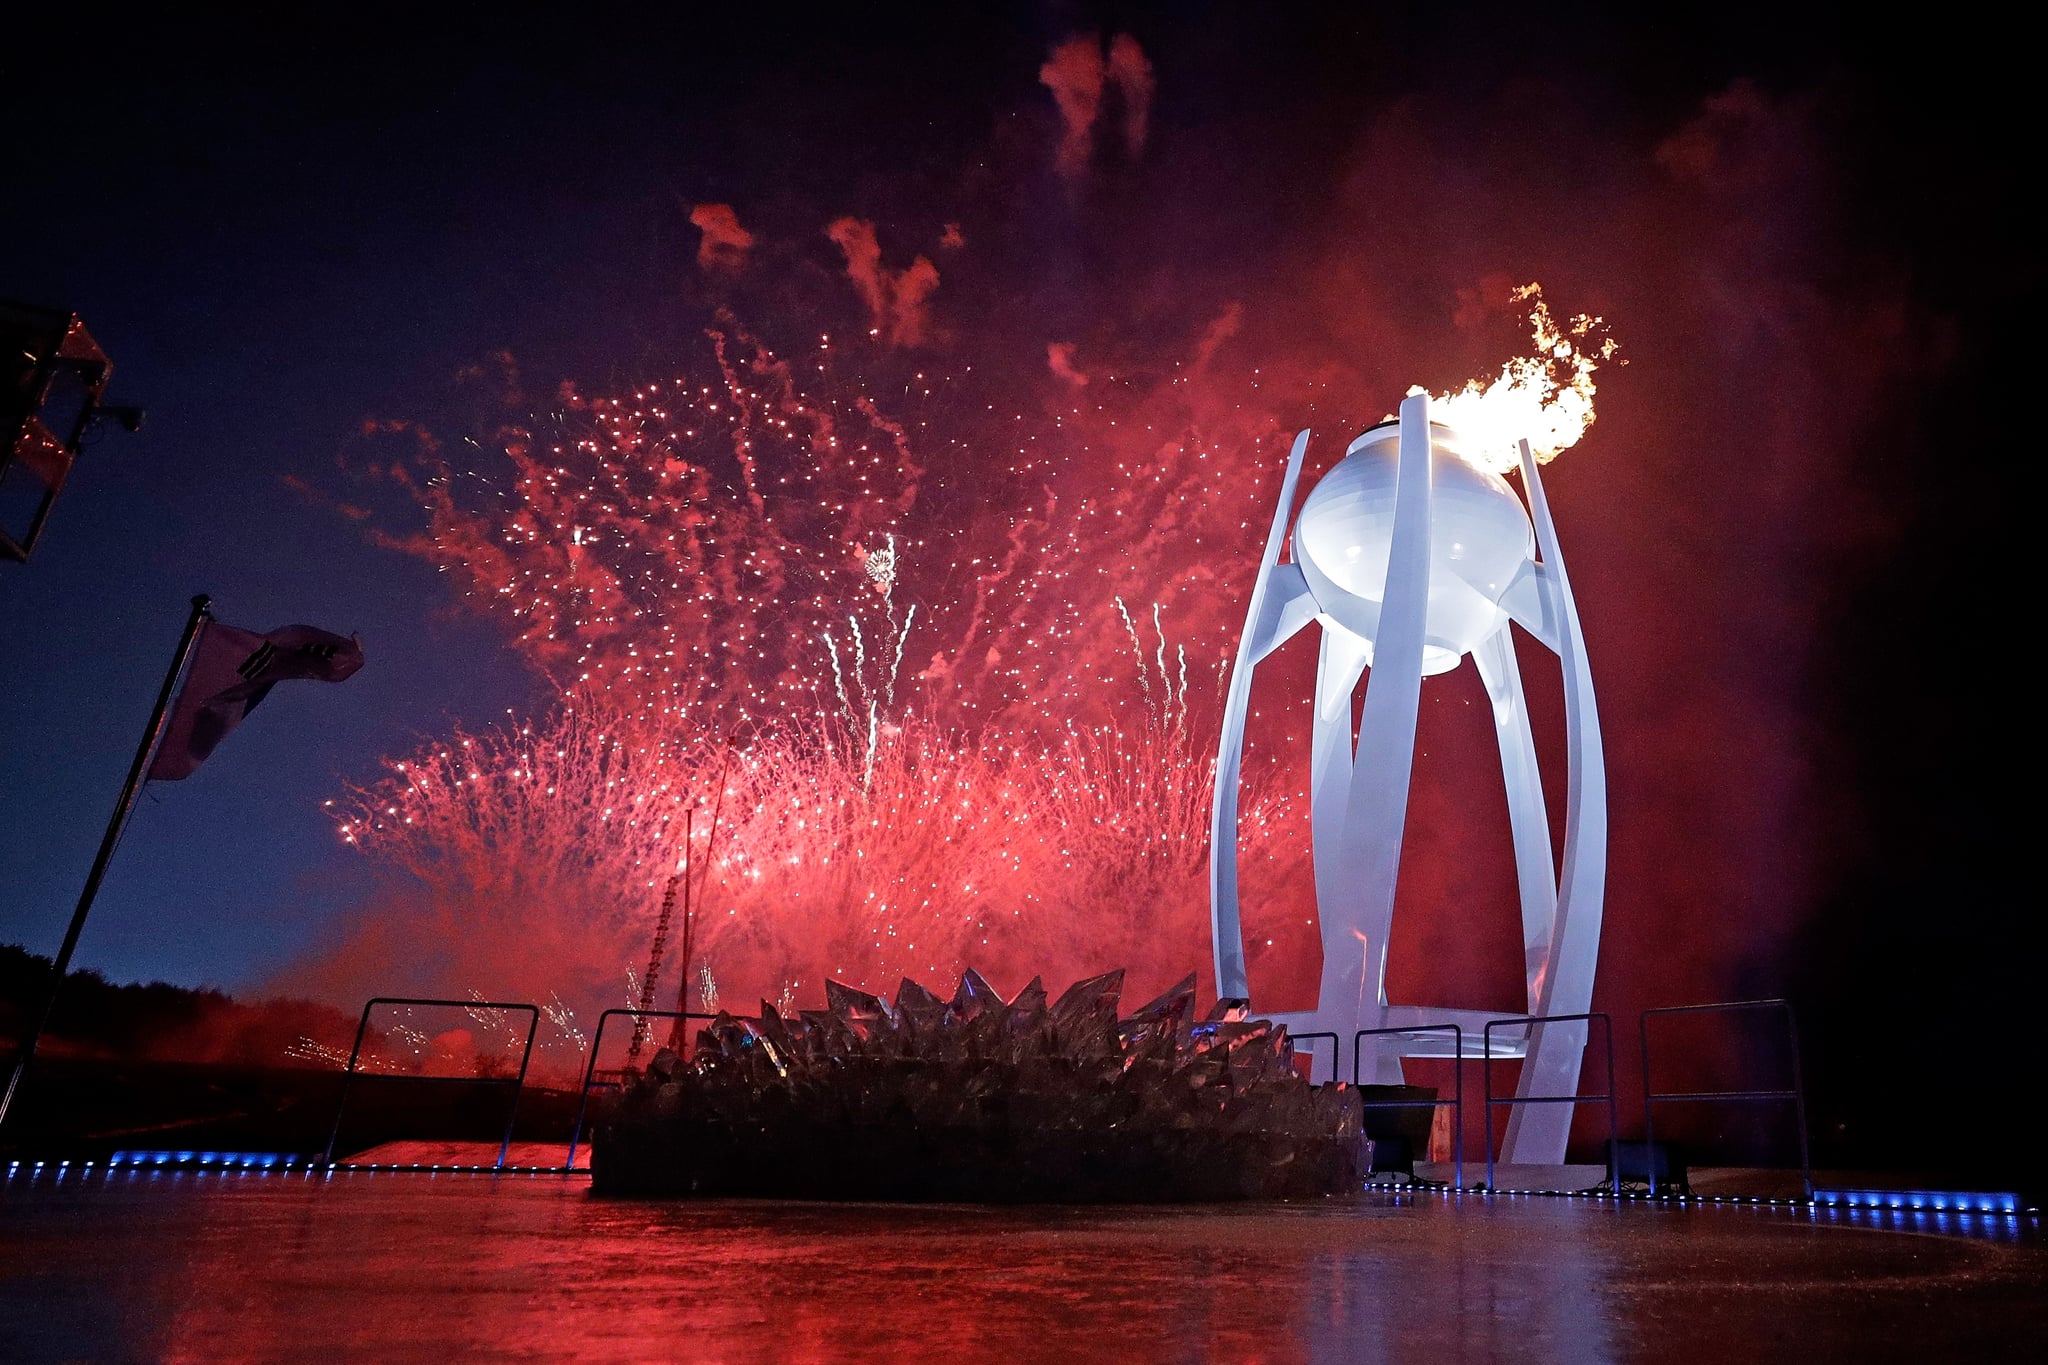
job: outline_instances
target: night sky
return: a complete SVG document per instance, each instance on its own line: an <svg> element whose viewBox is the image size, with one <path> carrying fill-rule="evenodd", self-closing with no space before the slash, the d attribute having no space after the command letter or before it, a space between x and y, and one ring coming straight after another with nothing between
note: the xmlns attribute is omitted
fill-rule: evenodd
<svg viewBox="0 0 2048 1365"><path fill-rule="evenodd" d="M193 592L212 592L220 619L257 630L298 621L363 637L367 666L343 686L284 685L192 780L150 788L114 864L77 959L111 977L288 989L376 891L375 869L339 841L321 804L432 737L546 706L547 685L432 565L377 541L407 529L360 487L366 419L421 421L452 441L479 422L470 373L509 353L532 391L613 392L670 372L722 306L780 340L864 330L867 302L829 223L872 222L889 272L934 261L937 287L877 327L875 372L971 364L1017 410L1042 409L1063 364L1153 373L1212 342L1211 394L1337 446L1414 382L1449 388L1504 358L1471 313L1498 283L1539 279L1559 311L1602 313L1630 364L1601 373L1600 421L1547 477L1588 632L1616 792L1603 1005L1789 993L1801 1003L1815 1075L1842 1123L1885 1124L1881 1102L1838 1097L1891 1078L1957 1093L2039 1079L2039 1063L2007 1050L2042 955L2034 877L2023 875L2030 719L1996 664L2026 637L2017 564L2041 305L2040 236L2015 203L2041 129L2007 47L1953 10L1908 32L1874 27L1869 10L1721 6L1608 21L1571 8L1051 6L567 12L521 17L283 19L274 9L135 21L40 18L0 56L9 138L0 295L79 312L115 362L113 399L149 408L141 434L109 430L80 460L32 563L0 569L0 938L54 951ZM1091 34L1113 68L1102 114L1078 142L1040 71L1063 42ZM757 244L736 269L705 259L694 207L727 204ZM1201 639L1233 637L1248 578L1184 608ZM1141 100L1113 76L1118 34L1144 54L1153 89ZM996 495L967 467L935 475L932 505ZM1465 889L1425 843L1414 864L1423 892ZM1923 1039L1892 1032L1922 1011L1967 1020Z"/></svg>

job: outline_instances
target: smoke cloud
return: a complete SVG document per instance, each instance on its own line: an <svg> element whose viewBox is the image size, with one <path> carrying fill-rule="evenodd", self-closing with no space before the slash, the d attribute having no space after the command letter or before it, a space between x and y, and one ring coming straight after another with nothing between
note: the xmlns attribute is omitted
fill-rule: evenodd
<svg viewBox="0 0 2048 1365"><path fill-rule="evenodd" d="M1125 151L1134 160L1142 153L1147 139L1150 110L1154 89L1154 77L1151 65L1136 40L1127 34L1119 34L1111 42L1106 70L1108 81L1122 94L1123 132Z"/></svg>
<svg viewBox="0 0 2048 1365"><path fill-rule="evenodd" d="M882 264L882 254L873 222L843 216L830 224L825 234L839 247L845 259L846 273L869 310L872 332L892 346L915 347L925 342L930 297L939 286L939 272L929 259L920 255L904 270L892 272Z"/></svg>
<svg viewBox="0 0 2048 1365"><path fill-rule="evenodd" d="M1047 345L1048 366L1052 373L1063 381L1076 387L1085 387L1089 382L1089 376L1074 364L1075 344L1068 342L1054 342Z"/></svg>
<svg viewBox="0 0 2048 1365"><path fill-rule="evenodd" d="M736 271L744 266L755 241L754 235L742 227L730 205L706 203L693 206L689 216L690 221L702 234L697 255L698 265L705 270Z"/></svg>
<svg viewBox="0 0 2048 1365"><path fill-rule="evenodd" d="M1143 152L1147 139L1155 83L1152 65L1136 40L1128 34L1117 34L1108 44L1106 57L1103 42L1093 35L1070 38L1054 48L1039 72L1040 81L1052 94L1063 124L1055 159L1060 174L1071 182L1083 178L1092 159L1096 126L1108 92L1113 90L1120 100L1122 144L1133 161Z"/></svg>

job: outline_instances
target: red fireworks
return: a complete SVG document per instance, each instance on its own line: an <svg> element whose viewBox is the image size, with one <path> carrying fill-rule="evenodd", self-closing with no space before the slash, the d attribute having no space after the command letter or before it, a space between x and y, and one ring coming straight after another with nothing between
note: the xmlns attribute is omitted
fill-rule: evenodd
<svg viewBox="0 0 2048 1365"><path fill-rule="evenodd" d="M1188 541L1225 541L1244 511L1200 487L1212 450L1173 384L1109 391L1030 423L961 397L962 380L919 371L896 379L896 412L847 377L828 337L785 360L728 319L708 333L710 370L601 400L571 394L457 462L430 443L389 471L418 496L427 526L395 544L442 565L556 690L559 705L535 720L432 744L346 803L340 831L426 887L437 950L461 985L484 979L608 996L645 951L662 885L683 856L684 810L724 799L722 828L696 820L693 859L709 859L690 1004L709 986L735 996L821 988L824 975L885 991L902 975L938 980L967 966L1023 977L1129 967L1136 983L1177 978L1203 959L1212 708L1223 650L1212 610L1178 639L1170 602L1211 571L1185 557ZM1246 801L1248 851L1282 857L1260 834L1291 821L1291 801L1276 788ZM1060 476L1109 466L1116 482Z"/></svg>

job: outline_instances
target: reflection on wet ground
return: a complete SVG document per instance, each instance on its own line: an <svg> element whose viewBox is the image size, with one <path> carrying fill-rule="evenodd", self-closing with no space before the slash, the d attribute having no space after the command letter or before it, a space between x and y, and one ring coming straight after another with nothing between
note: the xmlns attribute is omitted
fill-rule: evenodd
<svg viewBox="0 0 2048 1365"><path fill-rule="evenodd" d="M111 1174L0 1183L0 1359L541 1359L734 1361L893 1360L1223 1361L1534 1360L1928 1359L2002 1355L2048 1339L2048 1250L2033 1224L2000 1217L1829 1213L1780 1208L1619 1206L1602 1200L1383 1195L1307 1205L1188 1208L1011 1208L598 1200L581 1178L560 1176Z"/></svg>

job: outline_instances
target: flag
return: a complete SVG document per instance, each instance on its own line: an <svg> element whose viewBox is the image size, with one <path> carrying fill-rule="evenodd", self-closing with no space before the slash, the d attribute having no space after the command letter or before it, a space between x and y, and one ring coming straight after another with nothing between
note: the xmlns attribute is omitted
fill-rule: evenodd
<svg viewBox="0 0 2048 1365"><path fill-rule="evenodd" d="M257 706L276 683L297 678L337 682L354 674L364 661L359 641L304 625L290 625L262 634L207 620L148 774L147 780L176 780L189 776L210 755L219 742Z"/></svg>

